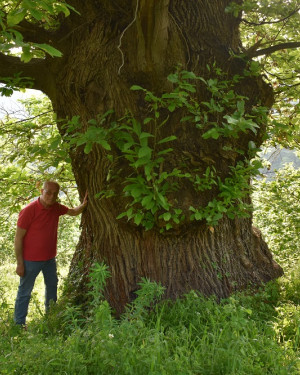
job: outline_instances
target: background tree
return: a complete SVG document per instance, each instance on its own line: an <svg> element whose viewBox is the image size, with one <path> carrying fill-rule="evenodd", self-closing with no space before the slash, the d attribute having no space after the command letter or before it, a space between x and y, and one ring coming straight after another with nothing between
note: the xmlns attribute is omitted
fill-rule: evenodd
<svg viewBox="0 0 300 375"><path fill-rule="evenodd" d="M71 274L77 294L84 286L89 268L95 260L107 262L112 276L107 285L106 296L118 312L133 296L141 277L159 281L166 287L165 297L176 297L192 289L197 289L207 295L214 293L222 298L235 290L270 280L282 274L257 230L253 231L249 206L249 180L259 165L250 161L266 136L266 112L274 104L274 91L262 78L259 64L251 59L284 49L299 47L299 42L289 41L293 36L287 33L288 43L281 40L283 32L268 40L269 26L275 23L286 26L298 21L297 2L272 2L272 9L264 3L217 1L93 1L70 1L68 5L51 1L25 1L19 2L10 1L1 8L2 37L6 46L0 57L0 73L8 91L13 85L22 86L29 84L49 96L58 119L58 127L63 141L70 145L69 154L80 195L88 188L90 197L89 207L82 220L83 231L71 266ZM266 31L261 41L246 49L242 46L239 29L244 16L243 6L251 16L258 14L258 20L246 21ZM12 56L10 51L15 45L22 48L21 56ZM180 63L184 71L177 68Z"/></svg>

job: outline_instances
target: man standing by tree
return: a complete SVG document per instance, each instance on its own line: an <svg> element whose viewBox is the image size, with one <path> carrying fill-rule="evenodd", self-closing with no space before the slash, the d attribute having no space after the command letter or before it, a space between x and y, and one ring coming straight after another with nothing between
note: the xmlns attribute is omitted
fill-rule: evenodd
<svg viewBox="0 0 300 375"><path fill-rule="evenodd" d="M46 181L43 186L40 197L26 206L20 213L17 225L15 240L15 253L17 261L16 273L20 276L20 281L15 306L15 315L14 317L16 324L23 325L26 321L27 312L32 290L37 276L42 270L45 283L45 305L46 311L49 309L50 301L57 301L57 287L58 281L56 267L57 230L58 226L59 216L64 215L76 216L82 213L87 204L87 192L81 205L71 209L57 202L60 187L58 183L53 181Z"/></svg>

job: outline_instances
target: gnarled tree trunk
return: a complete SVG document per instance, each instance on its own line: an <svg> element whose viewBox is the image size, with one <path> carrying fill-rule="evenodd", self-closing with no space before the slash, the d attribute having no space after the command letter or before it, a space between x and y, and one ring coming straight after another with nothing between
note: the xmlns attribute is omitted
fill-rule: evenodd
<svg viewBox="0 0 300 375"><path fill-rule="evenodd" d="M73 14L62 22L61 27L52 37L53 44L65 54L59 59L48 58L28 67L36 79L36 87L43 90L50 98L60 119L80 115L83 131L87 129L88 121L113 108L117 116L122 116L128 108L137 119L142 119L147 109L141 95L129 89L133 84L141 86L159 95L169 90L170 86L166 79L167 75L173 72L179 63L187 70L205 78L209 77L208 65L216 64L230 77L243 73L246 63L232 55L240 53L239 19L224 11L230 0L154 0L68 1L80 12L81 16ZM165 298L175 298L195 288L206 295L215 294L219 297L224 297L235 291L276 278L282 274L282 270L272 259L272 255L257 230L253 230L251 218L237 219L222 218L216 227L209 227L204 221L192 222L186 221L173 230L162 233L156 228L146 231L140 227L115 218L125 209L127 199L120 197L98 200L93 195L107 188L107 177L111 170L122 170L115 183L116 191L122 192L122 179L129 171L128 167L121 163L113 167L106 157L106 151L96 144L88 155L79 147L71 152L73 170L81 195L88 189L90 202L82 220L82 234L71 265L70 274L78 294L86 290L86 277L93 261L104 261L109 267L112 277L107 281L106 297L119 314L132 297L142 276L161 282L166 289ZM204 140L194 124L182 124L176 111L171 116L167 127L162 129L160 136L176 135L178 139L171 144L175 151L168 158L164 167L170 171L178 165L185 165L186 170L192 169L195 163L202 172L212 164L221 178L228 176L230 168L247 155L249 141L255 141L257 145L262 142L263 125L257 134L243 133L238 138L230 139ZM260 103L270 107L272 103L272 91L260 77L254 76L244 80L237 90L249 98L248 106L252 107ZM205 204L212 198L213 191L195 192L188 183L182 185L172 198L183 212L187 212L190 206ZM200 85L197 89L198 100L207 99L207 93ZM243 157L237 152L224 150L224 146L237 147L246 153ZM62 126L60 130L63 135L65 130Z"/></svg>

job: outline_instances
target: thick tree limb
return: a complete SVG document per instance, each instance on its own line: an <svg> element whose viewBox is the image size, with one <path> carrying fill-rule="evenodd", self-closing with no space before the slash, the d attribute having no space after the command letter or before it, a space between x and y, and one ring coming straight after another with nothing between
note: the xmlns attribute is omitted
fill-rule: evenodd
<svg viewBox="0 0 300 375"><path fill-rule="evenodd" d="M249 57L256 57L273 53L280 50L287 49L299 48L300 46L300 42L285 42L287 43L283 43L266 48L258 50L254 50L254 51L250 48L246 54Z"/></svg>
<svg viewBox="0 0 300 375"><path fill-rule="evenodd" d="M43 64L43 60L41 59L32 59L30 62L26 63L22 62L19 57L10 56L0 53L0 75L3 76L11 76L16 73L18 73L21 71L25 73L25 75L29 75L29 71L31 73L34 67L36 69L39 65ZM34 78L34 75L31 74L31 77Z"/></svg>
<svg viewBox="0 0 300 375"><path fill-rule="evenodd" d="M24 20L14 27L16 28L15 29L20 32L23 36L25 41L29 42L38 43L49 43L49 45L54 38L55 40L55 35L56 31L48 31L41 27L40 27L36 24L31 23L25 20Z"/></svg>
<svg viewBox="0 0 300 375"><path fill-rule="evenodd" d="M21 58L0 54L0 77L8 77L21 72L24 77L29 77L33 79L33 85L31 88L44 91L43 89L44 85L43 82L47 80L48 74L46 65L46 61L43 59L33 59L27 63L22 62L20 59Z"/></svg>

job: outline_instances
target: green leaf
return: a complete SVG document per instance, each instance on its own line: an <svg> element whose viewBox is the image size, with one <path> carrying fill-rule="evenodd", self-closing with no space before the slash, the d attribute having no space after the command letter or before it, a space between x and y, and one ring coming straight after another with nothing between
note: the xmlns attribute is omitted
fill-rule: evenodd
<svg viewBox="0 0 300 375"><path fill-rule="evenodd" d="M140 90L145 91L146 91L143 87L136 85L134 85L130 87L131 90L136 91Z"/></svg>
<svg viewBox="0 0 300 375"><path fill-rule="evenodd" d="M61 12L63 12L65 17L68 17L70 15L70 11L68 7L61 3L59 4L54 4L56 11Z"/></svg>
<svg viewBox="0 0 300 375"><path fill-rule="evenodd" d="M166 230L168 230L172 228L172 224L171 223L167 223L166 226Z"/></svg>
<svg viewBox="0 0 300 375"><path fill-rule="evenodd" d="M144 132L142 132L139 137L139 139L149 138L150 137L154 137L154 135L150 133Z"/></svg>
<svg viewBox="0 0 300 375"><path fill-rule="evenodd" d="M187 71L183 71L182 74L182 78L185 79L193 79L193 80L197 79L197 77L194 72Z"/></svg>
<svg viewBox="0 0 300 375"><path fill-rule="evenodd" d="M167 78L170 82L175 83L179 82L178 81L178 75L176 74L170 74Z"/></svg>
<svg viewBox="0 0 300 375"><path fill-rule="evenodd" d="M51 142L50 147L50 148L55 150L55 148L56 150L61 141L61 139L62 138L58 137L56 139Z"/></svg>
<svg viewBox="0 0 300 375"><path fill-rule="evenodd" d="M214 128L211 129L203 134L202 137L205 139L211 138L216 139L218 139L220 135L218 129Z"/></svg>
<svg viewBox="0 0 300 375"><path fill-rule="evenodd" d="M165 221L169 221L170 220L172 216L170 212L167 212L162 215L162 216L164 220Z"/></svg>
<svg viewBox="0 0 300 375"><path fill-rule="evenodd" d="M142 194L143 190L139 185L138 187L131 189L130 193L132 194L130 195L136 199L139 198Z"/></svg>
<svg viewBox="0 0 300 375"><path fill-rule="evenodd" d="M111 147L107 141L103 139L100 139L95 141L96 142L99 144L105 149L109 151L111 150Z"/></svg>
<svg viewBox="0 0 300 375"><path fill-rule="evenodd" d="M173 101L173 103L169 104L168 109L170 112L174 112L175 108L176 110L176 105Z"/></svg>
<svg viewBox="0 0 300 375"><path fill-rule="evenodd" d="M157 197L159 202L161 205L165 210L169 210L169 206L170 207L166 199L161 193L157 193Z"/></svg>
<svg viewBox="0 0 300 375"><path fill-rule="evenodd" d="M88 154L92 149L93 144L91 143L93 142L90 142L86 143L86 145L84 149L84 153Z"/></svg>
<svg viewBox="0 0 300 375"><path fill-rule="evenodd" d="M173 136L169 136L157 142L158 144L162 144L170 141L176 140L177 138L176 136L172 135Z"/></svg>
<svg viewBox="0 0 300 375"><path fill-rule="evenodd" d="M7 16L7 25L11 27L20 23L24 18L26 14L26 9L22 8L11 11Z"/></svg>
<svg viewBox="0 0 300 375"><path fill-rule="evenodd" d="M194 216L196 220L202 220L203 218L203 213L202 213L198 211L196 211Z"/></svg>
<svg viewBox="0 0 300 375"><path fill-rule="evenodd" d="M186 116L182 118L181 118L180 122L190 121L194 119L194 117L192 116Z"/></svg>
<svg viewBox="0 0 300 375"><path fill-rule="evenodd" d="M243 115L245 111L245 102L243 101L239 101L237 102L237 106L238 112L242 115Z"/></svg>
<svg viewBox="0 0 300 375"><path fill-rule="evenodd" d="M153 118L147 117L149 118L145 118L143 122L145 125L147 124L153 120Z"/></svg>
<svg viewBox="0 0 300 375"><path fill-rule="evenodd" d="M23 0L22 2L25 8L29 9L35 7L36 7L36 2L32 0Z"/></svg>
<svg viewBox="0 0 300 375"><path fill-rule="evenodd" d="M148 210L152 209L155 203L153 200L153 194L149 195L148 195L143 198L141 202L142 206L146 208Z"/></svg>
<svg viewBox="0 0 300 375"><path fill-rule="evenodd" d="M142 213L137 213L134 217L134 222L136 225L140 225L141 222L144 216Z"/></svg>
<svg viewBox="0 0 300 375"><path fill-rule="evenodd" d="M43 12L41 12L35 8L34 9L33 7L29 9L29 13L30 13L32 17L39 21L41 21L44 15Z"/></svg>
<svg viewBox="0 0 300 375"><path fill-rule="evenodd" d="M173 151L173 148L170 148L163 150L157 153L158 156L164 155L168 153Z"/></svg>
<svg viewBox="0 0 300 375"><path fill-rule="evenodd" d="M54 57L61 57L62 55L62 53L60 51L53 47L47 44L35 44L35 46L36 46L43 50L51 56Z"/></svg>
<svg viewBox="0 0 300 375"><path fill-rule="evenodd" d="M138 157L141 158L147 157L149 158L151 157L152 149L150 147L146 146L139 148Z"/></svg>
<svg viewBox="0 0 300 375"><path fill-rule="evenodd" d="M127 212L123 212L117 216L117 219L120 219L126 216L127 216Z"/></svg>
<svg viewBox="0 0 300 375"><path fill-rule="evenodd" d="M138 121L133 118L132 121L133 129L136 135L137 134L139 137L141 133L141 125Z"/></svg>
<svg viewBox="0 0 300 375"><path fill-rule="evenodd" d="M31 51L30 47L27 45L22 48L21 61L25 62L25 63L30 61L33 57L33 53Z"/></svg>

